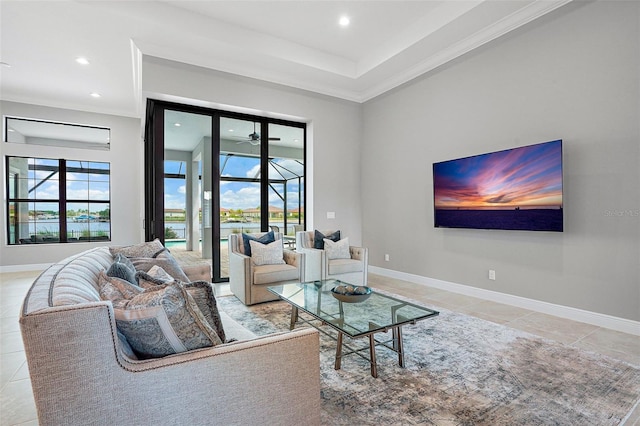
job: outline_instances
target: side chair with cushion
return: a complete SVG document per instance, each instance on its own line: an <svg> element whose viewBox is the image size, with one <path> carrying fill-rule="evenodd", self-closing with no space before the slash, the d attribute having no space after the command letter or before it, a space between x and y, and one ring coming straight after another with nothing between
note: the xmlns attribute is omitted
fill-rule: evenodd
<svg viewBox="0 0 640 426"><path fill-rule="evenodd" d="M229 280L231 292L246 305L250 305L280 299L275 295L267 290L267 286L296 282L301 282L304 277L304 254L283 248L282 234L271 231L266 233L240 234L233 234L229 235L228 247L229 251Z"/></svg>
<svg viewBox="0 0 640 426"><path fill-rule="evenodd" d="M334 278L355 285L367 285L368 275L368 249L363 247L351 246L347 238L341 238L340 231L302 231L296 233L296 243L297 251L304 254L305 268L304 281L311 281Z"/></svg>

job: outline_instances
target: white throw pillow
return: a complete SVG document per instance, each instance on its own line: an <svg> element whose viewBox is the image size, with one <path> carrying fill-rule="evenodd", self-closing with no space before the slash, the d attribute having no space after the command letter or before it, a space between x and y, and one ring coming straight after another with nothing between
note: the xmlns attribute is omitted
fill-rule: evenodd
<svg viewBox="0 0 640 426"><path fill-rule="evenodd" d="M350 259L351 257L349 247L349 242L347 237L336 242L328 239L324 239L325 248L329 260L336 259Z"/></svg>
<svg viewBox="0 0 640 426"><path fill-rule="evenodd" d="M267 244L263 244L253 240L249 241L251 248L251 256L253 263L257 266L266 265L285 264L283 257L283 245L280 239Z"/></svg>

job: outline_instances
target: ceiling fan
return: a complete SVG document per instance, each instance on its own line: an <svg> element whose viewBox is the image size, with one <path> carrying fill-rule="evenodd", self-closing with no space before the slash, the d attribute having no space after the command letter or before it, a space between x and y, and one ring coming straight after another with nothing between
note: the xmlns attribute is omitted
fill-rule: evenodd
<svg viewBox="0 0 640 426"><path fill-rule="evenodd" d="M249 143L254 146L259 145L261 141L260 136L256 131L256 124L254 121L254 131L248 135L247 139L240 140L237 144L245 143ZM278 141L282 139L278 137L268 137L269 141Z"/></svg>

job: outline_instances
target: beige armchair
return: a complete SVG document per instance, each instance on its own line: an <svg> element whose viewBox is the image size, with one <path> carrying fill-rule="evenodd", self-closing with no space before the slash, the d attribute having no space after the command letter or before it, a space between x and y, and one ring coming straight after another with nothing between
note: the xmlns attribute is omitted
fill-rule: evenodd
<svg viewBox="0 0 640 426"><path fill-rule="evenodd" d="M305 270L304 281L313 281L321 279L338 279L345 282L356 285L367 285L368 275L368 249L363 247L349 246L350 259L329 259L326 250L314 248L314 237L315 231L303 231L296 233L296 250L304 255ZM332 235L334 231L320 231L324 235Z"/></svg>
<svg viewBox="0 0 640 426"><path fill-rule="evenodd" d="M287 249L283 249L283 256L284 264L273 264L257 265L253 262L251 257L245 254L245 247L242 235L230 234L228 243L229 257L229 280L231 292L246 305L250 305L280 299L276 295L268 291L266 287L293 282L301 282L304 277L304 254L295 252ZM282 242L282 233L274 233L275 240ZM253 233L252 237L260 238L267 233Z"/></svg>

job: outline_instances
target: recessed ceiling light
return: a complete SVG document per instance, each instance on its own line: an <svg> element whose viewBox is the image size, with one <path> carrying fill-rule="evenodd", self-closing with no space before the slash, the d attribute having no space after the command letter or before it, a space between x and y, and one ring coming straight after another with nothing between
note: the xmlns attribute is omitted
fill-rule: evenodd
<svg viewBox="0 0 640 426"><path fill-rule="evenodd" d="M95 98L99 98L102 96L99 93L95 92L94 92L90 94L90 96Z"/></svg>
<svg viewBox="0 0 640 426"><path fill-rule="evenodd" d="M234 132L234 129L228 129L229 132Z"/></svg>
<svg viewBox="0 0 640 426"><path fill-rule="evenodd" d="M11 68L11 65L5 62L0 62L0 66L7 67L7 68Z"/></svg>
<svg viewBox="0 0 640 426"><path fill-rule="evenodd" d="M345 27L349 25L350 23L350 18L347 16L341 16L339 20L339 22L340 26Z"/></svg>
<svg viewBox="0 0 640 426"><path fill-rule="evenodd" d="M88 59L84 57L78 57L77 59L76 57L76 62L82 65L89 65L90 63Z"/></svg>
<svg viewBox="0 0 640 426"><path fill-rule="evenodd" d="M181 125L182 124L177 122L175 123L174 124L175 127L180 127Z"/></svg>

